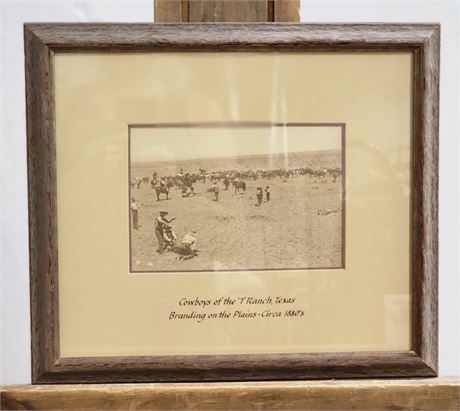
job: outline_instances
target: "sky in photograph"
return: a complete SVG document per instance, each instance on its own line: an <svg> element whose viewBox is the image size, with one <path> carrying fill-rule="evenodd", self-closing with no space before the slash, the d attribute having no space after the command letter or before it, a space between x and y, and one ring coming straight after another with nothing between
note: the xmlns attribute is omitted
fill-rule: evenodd
<svg viewBox="0 0 460 411"><path fill-rule="evenodd" d="M341 150L341 126L306 126L296 127L288 126L282 127L262 126L260 127L143 127L131 127L130 154L132 162L154 162L226 157L231 156L257 155L324 150Z"/></svg>

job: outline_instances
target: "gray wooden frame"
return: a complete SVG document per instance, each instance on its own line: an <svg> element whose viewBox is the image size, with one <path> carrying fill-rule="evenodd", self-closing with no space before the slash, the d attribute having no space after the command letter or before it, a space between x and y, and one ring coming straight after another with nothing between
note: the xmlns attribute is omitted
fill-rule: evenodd
<svg viewBox="0 0 460 411"><path fill-rule="evenodd" d="M435 24L212 24L25 24L26 89L27 93L27 137L28 161L32 356L32 382L37 383L179 381L220 381L249 380L435 376L437 372L437 349L438 203L438 122L440 26ZM96 52L177 52L181 51L210 52L215 51L264 52L341 51L408 51L413 53L413 111L411 213L412 346L411 351L399 352L309 353L300 354L103 357L61 358L59 348L59 322L56 188L53 57L56 52Z"/></svg>

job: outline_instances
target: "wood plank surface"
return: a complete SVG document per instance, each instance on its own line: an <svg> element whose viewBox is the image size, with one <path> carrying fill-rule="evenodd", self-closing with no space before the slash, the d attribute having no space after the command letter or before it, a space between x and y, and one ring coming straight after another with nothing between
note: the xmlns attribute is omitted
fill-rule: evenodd
<svg viewBox="0 0 460 411"><path fill-rule="evenodd" d="M459 410L460 379L436 379L434 380L385 380L304 382L228 383L158 384L73 385L52 386L6 386L1 389L1 410L8 410L174 410L310 410Z"/></svg>
<svg viewBox="0 0 460 411"><path fill-rule="evenodd" d="M223 22L223 2L214 0L209 0L205 1L193 1L189 2L189 18L188 22Z"/></svg>
<svg viewBox="0 0 460 411"><path fill-rule="evenodd" d="M267 22L296 22L300 21L300 0L154 0L154 14L155 22Z"/></svg>
<svg viewBox="0 0 460 411"><path fill-rule="evenodd" d="M274 0L274 12L272 21L277 22L300 22L300 0Z"/></svg>
<svg viewBox="0 0 460 411"><path fill-rule="evenodd" d="M263 0L241 1L223 0L223 6L224 12L222 22L268 22L268 0Z"/></svg>
<svg viewBox="0 0 460 411"><path fill-rule="evenodd" d="M188 22L189 18L188 13L188 0L154 0L154 17L156 22L170 23L177 22Z"/></svg>

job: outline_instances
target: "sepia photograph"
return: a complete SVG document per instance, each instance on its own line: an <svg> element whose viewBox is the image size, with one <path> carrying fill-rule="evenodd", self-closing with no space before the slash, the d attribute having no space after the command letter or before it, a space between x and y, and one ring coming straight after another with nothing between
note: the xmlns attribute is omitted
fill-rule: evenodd
<svg viewBox="0 0 460 411"><path fill-rule="evenodd" d="M129 170L130 272L236 271L247 270L295 270L345 268L345 124L272 123L166 123L129 125Z"/></svg>

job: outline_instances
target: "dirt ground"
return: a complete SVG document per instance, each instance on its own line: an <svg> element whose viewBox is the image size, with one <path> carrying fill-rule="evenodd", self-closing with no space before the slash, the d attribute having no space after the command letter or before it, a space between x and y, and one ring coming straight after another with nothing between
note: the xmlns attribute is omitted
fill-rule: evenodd
<svg viewBox="0 0 460 411"><path fill-rule="evenodd" d="M182 199L179 189L172 189L168 201L161 194L161 201L157 201L155 192L147 182L131 189L131 194L140 205L138 230L131 229L131 270L148 272L169 271L283 269L333 268L342 266L342 181L340 177L334 183L331 178L322 179L306 176L293 176L285 182L278 177L268 180L247 181L247 192L236 195L232 187L226 192L219 182L219 200L214 202L214 193L207 191L212 185L209 181L205 183L197 182L194 187L197 196ZM178 261L174 252L157 253L158 244L154 232L154 220L161 209L168 211L168 219L175 217L173 225L179 243L189 229L197 230L197 246L200 255L190 260ZM264 200L261 206L257 206L256 186L270 186L271 202Z"/></svg>

